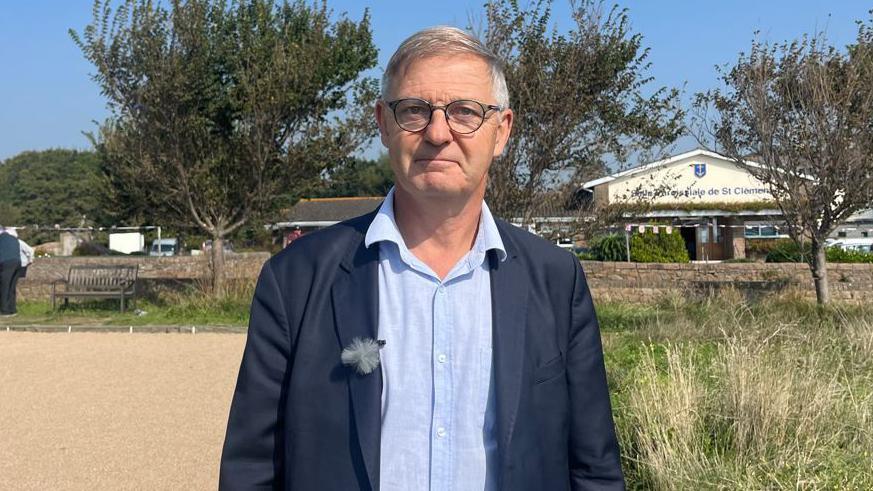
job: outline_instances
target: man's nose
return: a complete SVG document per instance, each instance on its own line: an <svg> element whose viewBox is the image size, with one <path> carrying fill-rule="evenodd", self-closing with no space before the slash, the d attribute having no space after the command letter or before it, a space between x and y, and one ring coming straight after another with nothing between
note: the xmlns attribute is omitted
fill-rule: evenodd
<svg viewBox="0 0 873 491"><path fill-rule="evenodd" d="M453 140L453 135L448 125L444 108L435 108L432 113L430 123L425 130L424 135L428 142L434 145L442 145Z"/></svg>

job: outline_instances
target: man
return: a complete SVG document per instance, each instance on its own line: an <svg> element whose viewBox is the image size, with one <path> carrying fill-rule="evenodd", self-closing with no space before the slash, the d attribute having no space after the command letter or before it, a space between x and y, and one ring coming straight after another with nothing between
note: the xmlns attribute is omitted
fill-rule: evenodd
<svg viewBox="0 0 873 491"><path fill-rule="evenodd" d="M395 174L395 186L378 211L302 237L265 264L254 297L248 338L232 405L220 474L221 489L269 488L333 490L499 489L504 490L623 489L623 483L604 370L598 325L580 264L572 255L492 216L484 202L488 168L509 139L513 117L500 62L476 39L457 29L441 27L421 31L402 43L386 68L375 116ZM355 360L360 345L372 351ZM380 364L363 363L378 352Z"/></svg>
<svg viewBox="0 0 873 491"><path fill-rule="evenodd" d="M18 271L21 266L21 250L18 239L8 232L15 229L6 229L0 226L0 316L9 317L17 315L16 302L16 282Z"/></svg>

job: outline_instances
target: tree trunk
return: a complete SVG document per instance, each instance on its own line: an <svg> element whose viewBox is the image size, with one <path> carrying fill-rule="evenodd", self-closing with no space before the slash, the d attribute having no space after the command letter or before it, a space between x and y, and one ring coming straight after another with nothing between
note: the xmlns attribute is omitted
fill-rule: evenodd
<svg viewBox="0 0 873 491"><path fill-rule="evenodd" d="M222 297L225 293L225 262L223 242L223 238L214 236L212 240L211 259L212 287L214 297Z"/></svg>
<svg viewBox="0 0 873 491"><path fill-rule="evenodd" d="M830 296L827 273L827 265L824 245L817 241L813 241L811 268L816 292L817 301L818 305L822 306L828 304L830 300Z"/></svg>

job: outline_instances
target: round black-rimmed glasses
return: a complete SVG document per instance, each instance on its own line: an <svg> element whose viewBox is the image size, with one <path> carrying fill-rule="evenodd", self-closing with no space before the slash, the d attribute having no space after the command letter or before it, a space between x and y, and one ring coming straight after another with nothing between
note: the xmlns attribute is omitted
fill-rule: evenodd
<svg viewBox="0 0 873 491"><path fill-rule="evenodd" d="M474 132L482 126L489 111L501 111L502 107L495 105L487 105L474 100L457 100L443 106L433 105L427 101L415 98L409 98L387 102L388 107L392 110L395 120L400 128L409 132L418 132L423 130L430 124L433 114L436 110L443 110L447 124L452 131L459 134L469 134Z"/></svg>

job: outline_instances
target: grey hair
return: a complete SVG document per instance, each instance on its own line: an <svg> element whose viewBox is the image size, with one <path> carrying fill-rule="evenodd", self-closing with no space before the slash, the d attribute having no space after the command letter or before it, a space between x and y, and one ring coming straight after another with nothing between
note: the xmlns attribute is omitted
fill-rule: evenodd
<svg viewBox="0 0 873 491"><path fill-rule="evenodd" d="M458 28L449 26L436 26L424 29L414 34L402 42L389 61L382 78L381 89L381 98L386 102L392 86L393 80L411 61L432 56L467 54L477 56L487 63L490 69L492 77L492 90L497 104L504 108L508 108L510 103L509 93L505 77L503 61L497 56L475 36Z"/></svg>

